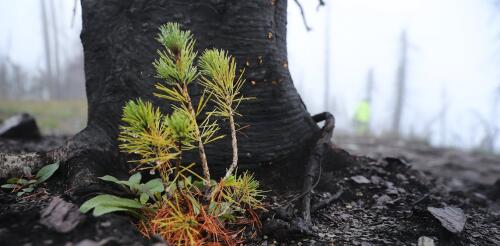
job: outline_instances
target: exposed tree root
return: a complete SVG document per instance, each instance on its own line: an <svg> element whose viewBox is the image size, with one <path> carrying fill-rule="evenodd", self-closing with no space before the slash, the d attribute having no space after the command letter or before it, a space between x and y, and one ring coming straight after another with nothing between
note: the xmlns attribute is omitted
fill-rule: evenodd
<svg viewBox="0 0 500 246"><path fill-rule="evenodd" d="M264 233L272 235L277 238L291 238L302 235L310 235L312 222L311 219L311 213L316 211L326 206L339 198L342 194L344 190L339 190L334 194L318 203L311 206L311 195L315 187L318 185L322 175L322 164L326 156L332 148L331 140L335 126L335 119L333 115L327 112L319 114L312 117L316 123L324 121L324 125L317 140L311 150L309 156L305 172L303 185L300 194L294 197L285 203L280 207L274 209L269 214L270 217L264 222ZM301 197L301 212L300 216L295 215L290 205Z"/></svg>
<svg viewBox="0 0 500 246"><path fill-rule="evenodd" d="M25 176L31 176L32 172L38 169L44 165L46 159L44 155L40 153L13 154L0 153L0 178L5 178Z"/></svg>
<svg viewBox="0 0 500 246"><path fill-rule="evenodd" d="M311 207L311 213L313 213L319 210L320 209L327 207L329 204L336 200L340 198L344 191L343 189L339 189L336 193L321 201L315 204Z"/></svg>
<svg viewBox="0 0 500 246"><path fill-rule="evenodd" d="M319 182L321 174L321 166L326 150L331 142L331 140L335 126L335 119L333 115L327 112L319 114L312 117L318 123L322 121L325 121L324 125L321 131L321 135L319 137L310 154L308 162L306 168L304 181L302 189L302 194L304 194L302 201L302 216L306 224L311 224L311 192ZM312 183L315 176L317 176L316 182Z"/></svg>

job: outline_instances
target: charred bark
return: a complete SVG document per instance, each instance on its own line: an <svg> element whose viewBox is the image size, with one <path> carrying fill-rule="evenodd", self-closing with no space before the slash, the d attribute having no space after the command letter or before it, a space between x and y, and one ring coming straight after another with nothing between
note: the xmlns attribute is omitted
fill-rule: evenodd
<svg viewBox="0 0 500 246"><path fill-rule="evenodd" d="M239 111L244 117L234 119L242 126L249 126L239 133L239 165L241 169L254 169L272 164L290 163L299 159L289 157L303 149L320 130L307 111L293 84L288 68L286 42L286 16L287 0L219 1L192 0L188 1L164 1L82 0L83 28L81 35L85 58L86 91L88 100L88 126L69 141L66 145L47 154L51 159L63 161L62 169L66 176L71 194L90 193L98 175L124 173L130 168L125 164L127 156L119 152L117 139L123 106L126 101L139 97L152 102L166 112L170 111L170 104L153 96L154 84L158 82L152 64L160 47L155 38L159 26L167 22L179 22L183 28L191 30L197 40L196 46L197 50L214 47L226 50L236 58L240 71L245 71L246 83L242 89L242 94L257 99L240 104ZM231 148L230 137L206 147L211 169L217 175L221 175L231 162ZM195 84L191 90L193 99L197 101L202 91ZM187 153L184 158L195 160L195 153Z"/></svg>

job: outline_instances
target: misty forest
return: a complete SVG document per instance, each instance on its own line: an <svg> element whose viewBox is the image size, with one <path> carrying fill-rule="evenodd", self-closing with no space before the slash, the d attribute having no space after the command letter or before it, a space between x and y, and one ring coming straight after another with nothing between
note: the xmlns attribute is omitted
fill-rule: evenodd
<svg viewBox="0 0 500 246"><path fill-rule="evenodd" d="M500 245L500 37L500 2L493 0L248 0L244 1L226 0L133 0L36 0L16 1L0 0L0 245L403 245L427 246L442 245Z"/></svg>

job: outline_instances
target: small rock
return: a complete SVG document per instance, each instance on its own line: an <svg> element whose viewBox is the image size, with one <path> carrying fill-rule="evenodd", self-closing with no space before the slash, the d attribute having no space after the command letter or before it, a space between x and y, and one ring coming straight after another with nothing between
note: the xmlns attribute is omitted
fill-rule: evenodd
<svg viewBox="0 0 500 246"><path fill-rule="evenodd" d="M487 193L488 197L492 200L500 200L500 178L498 179L497 179L495 183L490 187Z"/></svg>
<svg viewBox="0 0 500 246"><path fill-rule="evenodd" d="M390 157L386 157L384 160L387 162L386 169L392 171L404 171L408 170L411 166L404 160L399 158Z"/></svg>
<svg viewBox="0 0 500 246"><path fill-rule="evenodd" d="M47 240L44 240L43 243L44 244L48 245L53 244L53 240L49 240L51 239Z"/></svg>
<svg viewBox="0 0 500 246"><path fill-rule="evenodd" d="M486 206L488 203L488 198L484 195L480 193L474 192L471 198L471 202L484 206Z"/></svg>
<svg viewBox="0 0 500 246"><path fill-rule="evenodd" d="M396 176L396 178L404 182L407 181L407 177L404 175L400 173L399 172Z"/></svg>
<svg viewBox="0 0 500 246"><path fill-rule="evenodd" d="M359 184L369 184L372 182L366 178L367 177L360 175L356 175L358 176L352 176L351 179L352 180L356 183Z"/></svg>
<svg viewBox="0 0 500 246"><path fill-rule="evenodd" d="M370 177L371 184L372 183L376 185L380 185L384 184L384 180L378 176L376 175L374 175Z"/></svg>
<svg viewBox="0 0 500 246"><path fill-rule="evenodd" d="M123 245L123 243L119 242L120 241L116 238L112 237L108 237L98 241L99 242L93 240L87 239L85 239L75 244L77 245L74 246L94 246L113 245Z"/></svg>
<svg viewBox="0 0 500 246"><path fill-rule="evenodd" d="M154 243L150 246L167 246L167 244L165 240L158 234L154 234L151 238L151 242ZM110 224L111 226L111 223Z"/></svg>
<svg viewBox="0 0 500 246"><path fill-rule="evenodd" d="M377 167L372 168L379 174L382 175L388 174L387 173L383 168Z"/></svg>
<svg viewBox="0 0 500 246"><path fill-rule="evenodd" d="M390 195L398 195L399 193L398 189L395 187L391 187L386 189L386 193Z"/></svg>
<svg viewBox="0 0 500 246"><path fill-rule="evenodd" d="M165 243L164 243L156 242L158 243L154 243L150 246L169 246Z"/></svg>
<svg viewBox="0 0 500 246"><path fill-rule="evenodd" d="M376 203L377 206L383 206L387 203L390 203L392 200L389 196L384 194L384 195L381 196L377 198Z"/></svg>
<svg viewBox="0 0 500 246"><path fill-rule="evenodd" d="M440 221L441 225L449 231L453 233L459 233L463 231L466 221L466 217L461 208L453 207L446 207L442 208L428 207L427 209L434 217Z"/></svg>
<svg viewBox="0 0 500 246"><path fill-rule="evenodd" d="M37 139L41 137L41 135L36 122L35 118L29 114L23 113L11 117L4 121L0 126L0 137L6 138L19 139Z"/></svg>
<svg viewBox="0 0 500 246"><path fill-rule="evenodd" d="M100 245L99 242L94 241L89 239L85 239L75 244L75 246L98 246Z"/></svg>
<svg viewBox="0 0 500 246"><path fill-rule="evenodd" d="M41 211L40 223L48 227L49 228L61 233L66 233L74 229L79 223L83 221L85 217L80 212L78 206L72 203L69 203L58 197L53 197L50 202L48 206Z"/></svg>
<svg viewBox="0 0 500 246"><path fill-rule="evenodd" d="M431 238L424 236L422 236L418 238L418 241L417 246L435 246L434 240Z"/></svg>
<svg viewBox="0 0 500 246"><path fill-rule="evenodd" d="M111 222L110 221L106 221L99 224L103 227L107 227L111 226Z"/></svg>
<svg viewBox="0 0 500 246"><path fill-rule="evenodd" d="M350 215L346 213L342 213L341 215L340 213L340 218L344 220L345 221L346 221L350 220L351 216Z"/></svg>

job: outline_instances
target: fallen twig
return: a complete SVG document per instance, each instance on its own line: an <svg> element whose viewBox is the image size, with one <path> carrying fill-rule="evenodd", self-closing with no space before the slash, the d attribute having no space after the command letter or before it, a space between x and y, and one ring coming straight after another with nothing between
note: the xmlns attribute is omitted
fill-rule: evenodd
<svg viewBox="0 0 500 246"><path fill-rule="evenodd" d="M341 187L335 194L315 204L311 207L311 213L313 213L320 209L321 209L327 206L331 203L339 198L340 198L344 191Z"/></svg>

